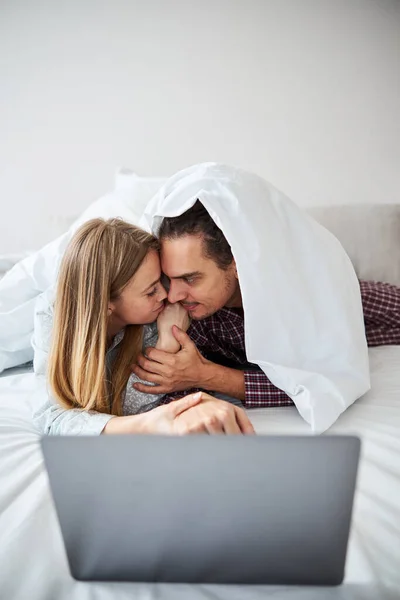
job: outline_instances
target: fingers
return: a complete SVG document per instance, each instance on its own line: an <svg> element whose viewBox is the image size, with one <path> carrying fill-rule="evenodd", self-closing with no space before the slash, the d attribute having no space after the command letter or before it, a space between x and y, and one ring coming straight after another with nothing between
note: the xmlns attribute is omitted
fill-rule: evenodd
<svg viewBox="0 0 400 600"><path fill-rule="evenodd" d="M184 415L183 433L207 433L210 435L216 435L233 434L240 435L242 432L237 422L235 413L232 406L226 402L213 399L214 403L207 402L207 394L203 393L200 405Z"/></svg>
<svg viewBox="0 0 400 600"><path fill-rule="evenodd" d="M206 428L205 424L203 422L199 421L200 422L190 423L177 422L175 425L175 431L177 435L184 435L207 434L209 433Z"/></svg>
<svg viewBox="0 0 400 600"><path fill-rule="evenodd" d="M206 432L211 435L222 435L226 433L224 426L221 420L216 416L212 416L205 420L204 425Z"/></svg>
<svg viewBox="0 0 400 600"><path fill-rule="evenodd" d="M189 336L177 326L173 324L172 331L172 332L175 338L180 344L183 348L188 346L193 345L193 343Z"/></svg>
<svg viewBox="0 0 400 600"><path fill-rule="evenodd" d="M170 409L174 418L178 416L190 408L200 403L202 396L202 392L197 392L193 394L190 394L179 400L174 401L167 405Z"/></svg>
<svg viewBox="0 0 400 600"><path fill-rule="evenodd" d="M177 417L188 410L188 414L183 416L183 421L179 418L176 423L176 432L181 435L201 433L206 433L212 435L220 435L225 434L229 435L254 434L254 429L244 410L226 402L214 399L213 406L207 400L212 399L207 394L200 392L189 395L179 400L171 402L168 406L173 418ZM189 411L192 407L196 407L193 411ZM197 409L196 405L200 405Z"/></svg>
<svg viewBox="0 0 400 600"><path fill-rule="evenodd" d="M133 367L132 368L132 372L138 377L144 381L145 381L156 384L160 384L163 382L163 378L161 375L150 372L144 369L141 366L137 365Z"/></svg>
<svg viewBox="0 0 400 600"><path fill-rule="evenodd" d="M167 365L172 366L175 361L175 355L165 351L156 348L150 347L146 349L146 357L142 355L139 356L138 363L141 358L145 359L147 358L154 362L159 363L163 365Z"/></svg>
<svg viewBox="0 0 400 600"><path fill-rule="evenodd" d="M202 404L206 405L208 410L212 408L212 417L209 418L217 419L219 424L218 429L218 433L224 433L230 435L236 435L244 433L254 433L253 428L244 411L228 402L223 400L216 400L215 397L203 392L202 399ZM214 433L215 426L212 422L210 429L207 422L207 428L210 433ZM242 414L244 418L242 420Z"/></svg>
<svg viewBox="0 0 400 600"><path fill-rule="evenodd" d="M210 393L209 395L208 393L203 391L202 394L202 403L206 403L205 402L211 401L215 403L216 399L214 395L213 397Z"/></svg>
<svg viewBox="0 0 400 600"><path fill-rule="evenodd" d="M132 366L132 371L135 366L138 366L142 368L145 372L152 373L159 375L161 375L163 370L164 370L163 366L159 363L142 356L138 356L140 357L137 360L137 365Z"/></svg>
<svg viewBox="0 0 400 600"><path fill-rule="evenodd" d="M251 434L255 433L254 429L244 410L225 401L217 401L218 405L206 422L206 428L209 433L224 433L228 435ZM213 399L215 403L215 398L210 397L206 394L203 394L202 402Z"/></svg>
<svg viewBox="0 0 400 600"><path fill-rule="evenodd" d="M223 426L225 434L232 435L239 435L243 433L237 421L235 413L232 409L234 407L229 407L229 410L226 411L223 420Z"/></svg>
<svg viewBox="0 0 400 600"><path fill-rule="evenodd" d="M248 417L244 410L239 407L235 406L232 408L234 408L236 419L242 433L245 434L255 434L255 430Z"/></svg>

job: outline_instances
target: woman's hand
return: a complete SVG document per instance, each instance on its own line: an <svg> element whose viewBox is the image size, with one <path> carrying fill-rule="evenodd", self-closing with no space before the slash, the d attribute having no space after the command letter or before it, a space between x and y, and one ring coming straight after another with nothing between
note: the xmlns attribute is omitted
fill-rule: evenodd
<svg viewBox="0 0 400 600"><path fill-rule="evenodd" d="M175 353L179 351L180 345L172 332L173 325L177 325L182 330L186 332L190 324L190 320L187 311L183 308L179 302L172 304L167 302L163 310L157 319L158 339L155 347L166 352Z"/></svg>
<svg viewBox="0 0 400 600"><path fill-rule="evenodd" d="M198 392L154 409L146 413L123 417L113 417L106 425L103 431L104 434L151 434L182 435L202 433L209 434L253 434L254 430L244 410L227 402L217 399L202 392Z"/></svg>
<svg viewBox="0 0 400 600"><path fill-rule="evenodd" d="M208 394L201 392L202 401L198 404L188 410L179 413L174 420L174 434L182 435L198 433L215 434L255 434L254 429L248 417L243 409L226 401L218 399Z"/></svg>
<svg viewBox="0 0 400 600"><path fill-rule="evenodd" d="M201 402L202 392L188 395L181 399L168 404L159 406L145 413L120 417L114 417L108 421L102 433L107 434L175 434L174 427L174 420L183 412L188 410Z"/></svg>

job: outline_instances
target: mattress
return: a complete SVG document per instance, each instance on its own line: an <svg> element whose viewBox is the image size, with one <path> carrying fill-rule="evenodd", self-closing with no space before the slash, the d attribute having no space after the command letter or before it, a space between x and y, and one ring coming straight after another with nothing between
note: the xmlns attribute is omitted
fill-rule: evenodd
<svg viewBox="0 0 400 600"><path fill-rule="evenodd" d="M400 347L370 348L372 390L345 412L329 432L335 434L358 434L362 440L362 452L348 552L344 585L334 588L320 588L273 586L246 586L92 583L75 582L70 576L60 531L50 493L39 444L40 436L32 422L32 411L45 400L46 384L26 367L0 377L0 599L9 600L104 600L132 598L147 600L212 600L257 600L272 597L276 600L353 599L367 600L400 598ZM309 428L292 406L288 408L251 410L249 414L258 434L309 434Z"/></svg>

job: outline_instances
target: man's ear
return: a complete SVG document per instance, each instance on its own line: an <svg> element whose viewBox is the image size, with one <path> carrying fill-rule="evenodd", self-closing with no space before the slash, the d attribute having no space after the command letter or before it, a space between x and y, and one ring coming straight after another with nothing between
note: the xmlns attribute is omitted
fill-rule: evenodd
<svg viewBox="0 0 400 600"><path fill-rule="evenodd" d="M232 264L234 272L234 274L237 280L239 280L236 264L235 259L233 259Z"/></svg>

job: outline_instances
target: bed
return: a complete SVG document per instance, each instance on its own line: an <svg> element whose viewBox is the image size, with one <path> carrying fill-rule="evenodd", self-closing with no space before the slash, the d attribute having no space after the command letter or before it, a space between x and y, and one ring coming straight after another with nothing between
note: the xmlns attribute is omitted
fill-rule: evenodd
<svg viewBox="0 0 400 600"><path fill-rule="evenodd" d="M77 582L70 576L60 531L51 497L39 444L40 435L32 421L32 414L47 395L46 382L34 374L30 364L7 370L0 375L0 599L9 600L101 600L130 598L170 600L189 599L254 600L271 597L277 600L350 599L400 599L400 345L369 349L372 389L343 414L330 430L329 434L357 434L362 440L362 452L347 559L344 585L334 588L309 588L274 586L236 586L92 583ZM364 207L322 207L313 211L314 216L334 232L348 251L360 277L400 284L400 260L392 261L392 257L400 255L400 208L396 206ZM258 434L310 434L309 426L302 420L293 406L277 409L256 409L248 412Z"/></svg>
<svg viewBox="0 0 400 600"><path fill-rule="evenodd" d="M370 350L372 390L344 413L330 430L333 434L354 433L362 438L362 452L347 559L345 583L337 588L310 588L223 586L207 586L83 583L74 581L70 575L39 445L40 434L32 423L32 412L46 393L46 382L35 375L30 367L15 369L0 378L0 566L0 598L21 600L96 599L127 598L173 600L184 598L240 600L266 598L300 600L318 598L363 599L388 599L400 597L400 368L400 347L381 347ZM309 434L309 427L292 407L276 409L254 409L249 414L258 434Z"/></svg>

